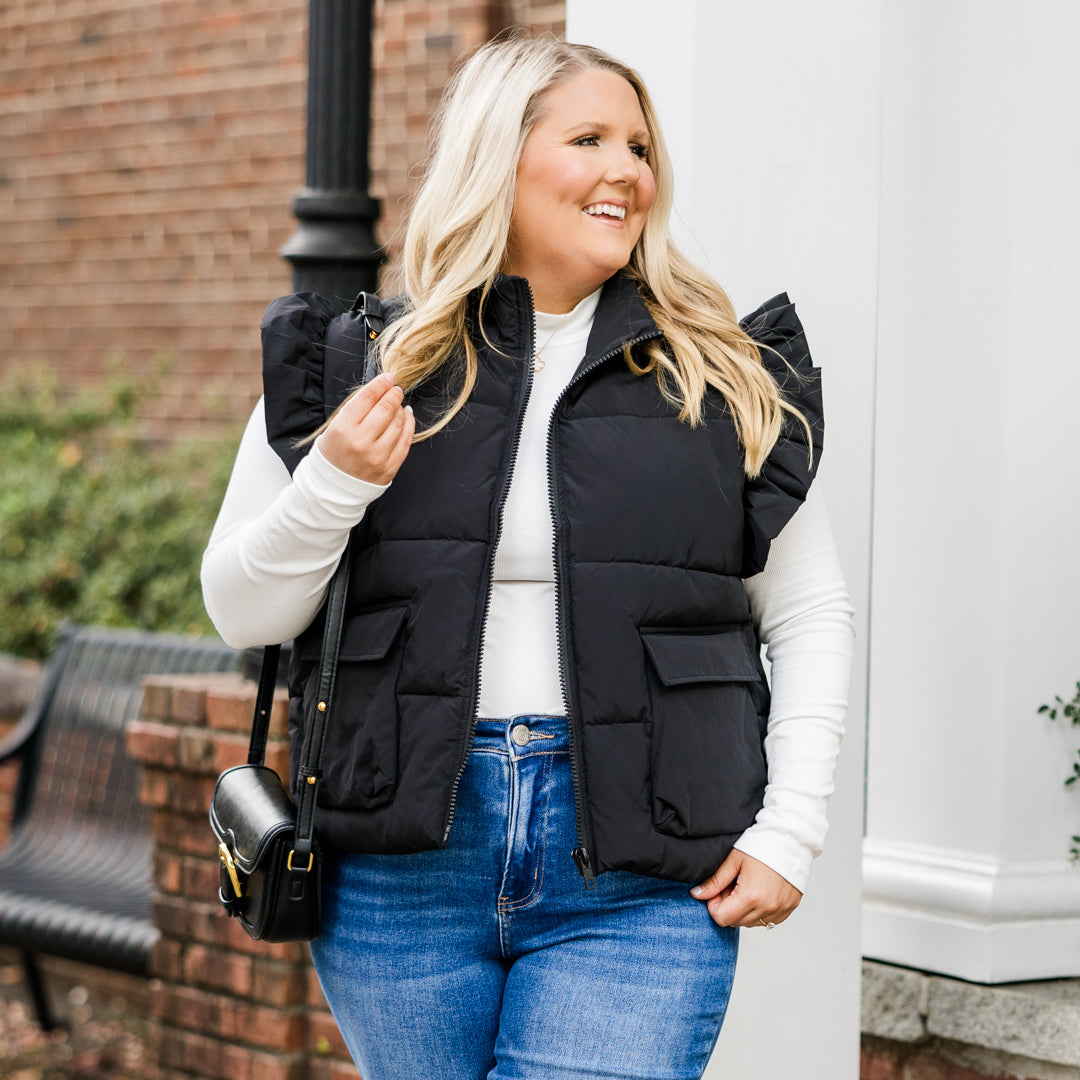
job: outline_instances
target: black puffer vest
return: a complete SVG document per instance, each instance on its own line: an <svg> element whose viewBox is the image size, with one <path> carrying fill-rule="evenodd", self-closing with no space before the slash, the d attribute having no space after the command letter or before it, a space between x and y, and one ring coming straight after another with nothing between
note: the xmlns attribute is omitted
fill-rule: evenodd
<svg viewBox="0 0 1080 1080"><path fill-rule="evenodd" d="M634 376L622 359L622 347L660 337L632 281L619 274L604 287L584 360L554 409L549 431L549 481L555 533L561 672L568 706L580 835L575 860L585 876L619 868L691 883L712 872L761 807L767 772L762 746L769 699L742 579L763 569L770 543L804 499L821 451L820 384L793 308L781 295L743 322L763 348L763 359L816 433L812 466L800 426L790 423L759 478L747 482L735 430L721 395L708 393L703 425L692 429L661 399L654 376ZM414 446L389 490L371 505L354 532L349 604L318 803L318 830L324 845L341 850L399 853L445 846L453 820L457 787L468 754L478 695L477 675L495 548L531 378L534 312L526 281L501 277L483 312L485 335L475 333L480 375L468 405L440 435ZM321 347L334 308L308 293L274 301L263 322L267 427L270 441L291 470L301 460L295 439L311 432L358 378ZM321 635L321 617L296 640L291 678L293 759L308 728ZM434 378L409 394L420 424L441 411L449 388Z"/></svg>

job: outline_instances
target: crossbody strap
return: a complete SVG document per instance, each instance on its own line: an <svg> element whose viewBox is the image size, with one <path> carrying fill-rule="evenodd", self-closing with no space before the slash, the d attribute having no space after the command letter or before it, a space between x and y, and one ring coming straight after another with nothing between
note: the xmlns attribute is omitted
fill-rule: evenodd
<svg viewBox="0 0 1080 1080"><path fill-rule="evenodd" d="M317 700L305 742L305 751L298 768L299 785L297 819L291 869L303 872L310 869L312 858L314 822L318 785L322 778L321 763L328 723L331 713L348 586L352 544L350 539L332 580L326 606L326 616Z"/></svg>
<svg viewBox="0 0 1080 1080"><path fill-rule="evenodd" d="M281 646L277 644L264 647L247 761L248 765L261 765L264 760Z"/></svg>
<svg viewBox="0 0 1080 1080"><path fill-rule="evenodd" d="M297 801L297 821L289 866L291 872L290 897L298 900L303 896L306 875L313 865L314 824L318 787L322 777L321 762L333 697L348 588L352 541L351 536L333 576L328 590L317 702L298 770L300 788ZM264 760L281 646L272 644L264 649L247 763L261 765ZM363 364L363 382L376 375L369 347L384 327L381 301L375 293L360 292L349 314L363 318L364 333L347 339L358 343L355 359Z"/></svg>

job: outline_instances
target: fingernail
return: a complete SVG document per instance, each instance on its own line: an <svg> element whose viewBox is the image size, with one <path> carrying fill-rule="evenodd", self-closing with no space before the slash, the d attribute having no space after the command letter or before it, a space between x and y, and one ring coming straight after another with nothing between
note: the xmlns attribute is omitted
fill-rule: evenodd
<svg viewBox="0 0 1080 1080"><path fill-rule="evenodd" d="M700 897L704 893L704 889L702 885L698 885L691 888L690 891L691 895L695 897Z"/></svg>
<svg viewBox="0 0 1080 1080"><path fill-rule="evenodd" d="M411 405L405 405L403 410L412 415L414 411Z"/></svg>
<svg viewBox="0 0 1080 1080"><path fill-rule="evenodd" d="M391 373L387 372L381 372L378 377L382 380L387 383L393 383L393 377Z"/></svg>

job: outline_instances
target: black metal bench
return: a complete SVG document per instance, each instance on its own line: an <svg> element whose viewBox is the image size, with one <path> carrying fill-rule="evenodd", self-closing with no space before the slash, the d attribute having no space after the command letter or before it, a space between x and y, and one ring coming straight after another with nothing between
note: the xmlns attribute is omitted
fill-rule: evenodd
<svg viewBox="0 0 1080 1080"><path fill-rule="evenodd" d="M0 763L21 757L9 845L0 852L0 943L16 946L22 955L28 988L42 1028L55 1027L36 960L37 953L58 956L116 970L146 974L151 950L160 935L151 920L152 848L148 810L140 804L138 770L125 751L124 731L139 712L144 675L241 670L243 656L219 641L126 630L68 626L48 665L41 693L22 720L0 744Z"/></svg>

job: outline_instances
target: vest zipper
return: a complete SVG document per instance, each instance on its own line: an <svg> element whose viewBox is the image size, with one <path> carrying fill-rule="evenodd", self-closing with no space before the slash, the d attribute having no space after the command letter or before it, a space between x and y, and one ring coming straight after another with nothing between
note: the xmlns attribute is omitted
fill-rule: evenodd
<svg viewBox="0 0 1080 1080"><path fill-rule="evenodd" d="M567 392L593 370L622 353L623 344L578 371L556 398L549 420L547 447L550 510L553 529L553 561L555 577L555 603L560 685L567 712L572 782L575 804L577 831L577 845L570 854L588 889L593 887L595 874L588 844L587 808L583 796L581 783L583 751L581 734L575 713L576 686L571 693L572 667L569 662L568 631L565 622L565 575L563 570L560 540L561 522L557 489L558 481L554 450L554 435L556 414ZM661 331L655 330L640 335L625 343L632 347L663 336Z"/></svg>
<svg viewBox="0 0 1080 1080"><path fill-rule="evenodd" d="M466 767L473 740L475 716L480 694L480 660L483 650L487 616L490 604L491 584L497 549L503 527L503 514L515 466L525 414L532 386L535 314L529 324L524 364L525 374L519 393L518 411L509 456L509 461L495 505L494 535L482 588L485 597L474 651L477 675L468 711L469 729L463 752L452 786L442 843L447 844L455 813L460 783ZM529 310L534 313L535 309L531 287L522 279L529 301Z"/></svg>

